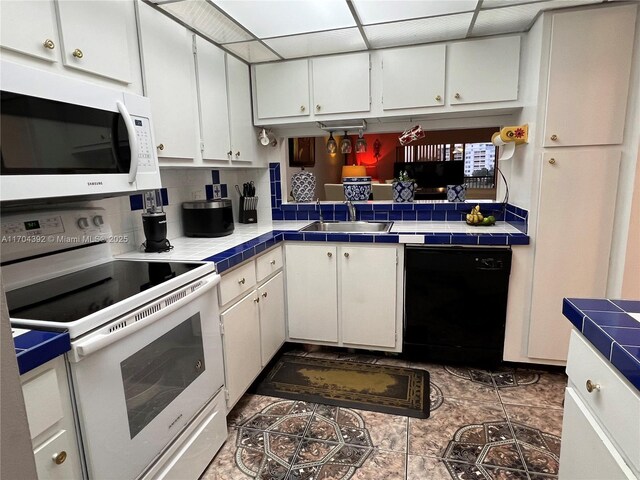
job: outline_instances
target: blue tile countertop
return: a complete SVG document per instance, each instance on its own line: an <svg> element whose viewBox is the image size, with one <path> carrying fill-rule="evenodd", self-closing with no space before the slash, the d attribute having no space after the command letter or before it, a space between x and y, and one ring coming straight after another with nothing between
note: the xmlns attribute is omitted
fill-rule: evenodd
<svg viewBox="0 0 640 480"><path fill-rule="evenodd" d="M577 299L573 298L564 298L563 303L563 313L581 333L640 391L640 300Z"/></svg>
<svg viewBox="0 0 640 480"><path fill-rule="evenodd" d="M14 343L18 364L20 374L23 374L65 353L70 350L70 338L68 332L59 332L24 329L12 326Z"/></svg>

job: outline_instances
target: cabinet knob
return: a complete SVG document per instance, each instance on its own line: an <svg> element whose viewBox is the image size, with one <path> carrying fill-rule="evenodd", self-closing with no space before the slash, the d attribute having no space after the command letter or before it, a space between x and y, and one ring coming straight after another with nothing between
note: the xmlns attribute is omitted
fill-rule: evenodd
<svg viewBox="0 0 640 480"><path fill-rule="evenodd" d="M238 151L235 153L235 157L238 158L240 157L240 151Z"/></svg>
<svg viewBox="0 0 640 480"><path fill-rule="evenodd" d="M557 141L558 137L556 134L552 134L554 135L551 135L550 139L553 141Z"/></svg>
<svg viewBox="0 0 640 480"><path fill-rule="evenodd" d="M332 253L331 252L327 252L327 255L330 259L332 257Z"/></svg>
<svg viewBox="0 0 640 480"><path fill-rule="evenodd" d="M239 283L237 284L241 284L244 285L245 283L245 278L243 278L237 282Z"/></svg>
<svg viewBox="0 0 640 480"><path fill-rule="evenodd" d="M158 145L157 148L157 149L161 151L164 150L165 147L164 144L162 144L162 143Z"/></svg>
<svg viewBox="0 0 640 480"><path fill-rule="evenodd" d="M67 455L66 451L62 451L58 453L55 453L52 457L53 462L58 465L63 464L67 457Z"/></svg>
<svg viewBox="0 0 640 480"><path fill-rule="evenodd" d="M548 161L549 164L554 165L556 162L555 158L550 158Z"/></svg>
<svg viewBox="0 0 640 480"><path fill-rule="evenodd" d="M349 253L347 252L345 252L344 255L345 258L349 258Z"/></svg>
<svg viewBox="0 0 640 480"><path fill-rule="evenodd" d="M456 99L460 99L461 97L462 96L458 93L455 93L454 98Z"/></svg>
<svg viewBox="0 0 640 480"><path fill-rule="evenodd" d="M599 384L592 382L589 378L586 382L586 388L589 393L591 393L595 390L599 391L601 387L600 386Z"/></svg>
<svg viewBox="0 0 640 480"><path fill-rule="evenodd" d="M320 111L321 109L321 105L317 104L319 105L316 105L316 111Z"/></svg>
<svg viewBox="0 0 640 480"><path fill-rule="evenodd" d="M270 266L271 264L272 266L276 264L276 261L275 260L271 260L270 262Z"/></svg>
<svg viewBox="0 0 640 480"><path fill-rule="evenodd" d="M435 100L439 102L441 101L441 97L440 95L436 95L435 98Z"/></svg>
<svg viewBox="0 0 640 480"><path fill-rule="evenodd" d="M82 59L84 55L83 56L83 52L79 49L75 49L72 53L73 56L78 59Z"/></svg>
<svg viewBox="0 0 640 480"><path fill-rule="evenodd" d="M55 48L55 44L51 39L47 39L43 42L43 46L48 49L52 49L51 50Z"/></svg>
<svg viewBox="0 0 640 480"><path fill-rule="evenodd" d="M306 107L302 105L301 107L300 105L300 111L303 112L306 110Z"/></svg>
<svg viewBox="0 0 640 480"><path fill-rule="evenodd" d="M233 153L231 150L227 152L228 157L229 156L232 156L233 154Z"/></svg>
<svg viewBox="0 0 640 480"><path fill-rule="evenodd" d="M266 298L268 296L268 292L264 292L262 295L263 298Z"/></svg>
<svg viewBox="0 0 640 480"><path fill-rule="evenodd" d="M259 297L254 299L254 303L259 303L260 300Z"/></svg>

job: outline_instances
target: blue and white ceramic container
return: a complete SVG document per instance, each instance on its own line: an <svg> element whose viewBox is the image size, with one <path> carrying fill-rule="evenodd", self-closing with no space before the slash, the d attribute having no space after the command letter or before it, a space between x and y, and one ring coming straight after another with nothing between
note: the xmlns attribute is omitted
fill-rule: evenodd
<svg viewBox="0 0 640 480"><path fill-rule="evenodd" d="M414 200L416 185L415 181L393 181L393 198L394 202L413 202Z"/></svg>
<svg viewBox="0 0 640 480"><path fill-rule="evenodd" d="M351 201L365 201L369 199L371 192L371 176L367 176L363 177L343 177L343 184L345 195L345 199Z"/></svg>
<svg viewBox="0 0 640 480"><path fill-rule="evenodd" d="M291 186L291 193L295 202L310 202L315 200L315 195L316 179L312 172L304 171L292 175Z"/></svg>
<svg viewBox="0 0 640 480"><path fill-rule="evenodd" d="M450 202L465 202L466 198L466 185L447 185L447 200Z"/></svg>

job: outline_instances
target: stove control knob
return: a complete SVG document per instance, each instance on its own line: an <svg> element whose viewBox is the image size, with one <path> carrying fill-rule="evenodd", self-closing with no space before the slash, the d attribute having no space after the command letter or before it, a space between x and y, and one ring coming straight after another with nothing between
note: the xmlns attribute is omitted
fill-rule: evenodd
<svg viewBox="0 0 640 480"><path fill-rule="evenodd" d="M85 229L89 227L89 221L87 217L82 217L77 220L77 226L81 229Z"/></svg>
<svg viewBox="0 0 640 480"><path fill-rule="evenodd" d="M100 215L96 215L98 216L94 216L92 220L93 220L93 224L97 227L99 227L103 225L104 223L103 217Z"/></svg>

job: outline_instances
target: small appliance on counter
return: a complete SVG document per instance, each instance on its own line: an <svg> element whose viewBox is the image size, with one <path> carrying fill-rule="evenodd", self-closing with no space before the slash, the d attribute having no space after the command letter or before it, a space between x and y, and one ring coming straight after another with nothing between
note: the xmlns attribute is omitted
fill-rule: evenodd
<svg viewBox="0 0 640 480"><path fill-rule="evenodd" d="M143 226L145 237L145 241L142 245L145 252L150 253L166 252L174 248L167 239L167 220L163 208L160 190L147 191L144 196L145 204L145 213L142 214Z"/></svg>
<svg viewBox="0 0 640 480"><path fill-rule="evenodd" d="M227 199L222 199L218 200L202 200L182 203L182 214L184 235L188 237L219 237L230 235L234 230L234 225L231 200Z"/></svg>

